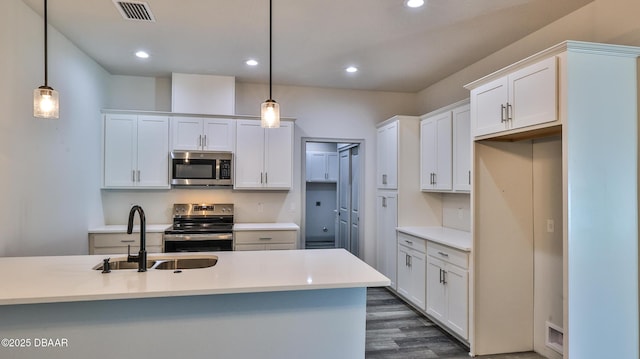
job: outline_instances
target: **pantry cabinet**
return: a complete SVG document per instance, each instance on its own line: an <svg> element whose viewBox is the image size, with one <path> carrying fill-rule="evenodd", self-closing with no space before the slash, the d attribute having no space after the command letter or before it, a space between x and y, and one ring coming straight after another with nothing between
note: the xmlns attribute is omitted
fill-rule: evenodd
<svg viewBox="0 0 640 359"><path fill-rule="evenodd" d="M425 252L426 248L424 240L419 238L407 235L403 233L398 233L398 258L397 263L398 267L397 280L397 292L418 308L425 311L426 284L426 257Z"/></svg>
<svg viewBox="0 0 640 359"><path fill-rule="evenodd" d="M292 184L293 166L293 145L294 125L293 121L281 121L280 128L261 128L260 121L252 120L238 120L236 132L235 169L234 189L249 189L260 190L264 189L275 190L289 190Z"/></svg>
<svg viewBox="0 0 640 359"><path fill-rule="evenodd" d="M468 255L464 252L432 242L427 243L427 264L426 269L427 297L426 312L435 319L464 339L468 339Z"/></svg>
<svg viewBox="0 0 640 359"><path fill-rule="evenodd" d="M234 150L236 131L236 121L231 119L208 118L188 117L176 116L171 119L172 150L230 151Z"/></svg>
<svg viewBox="0 0 640 359"><path fill-rule="evenodd" d="M127 114L106 114L104 118L103 149L103 182L104 188L169 188L169 179L168 175L169 167L168 155L169 151L169 120L167 116L158 116Z"/></svg>
<svg viewBox="0 0 640 359"><path fill-rule="evenodd" d="M398 185L397 181L398 175L398 131L399 121L392 121L377 129L377 149L378 153L377 160L377 170L376 183L378 189L396 189Z"/></svg>
<svg viewBox="0 0 640 359"><path fill-rule="evenodd" d="M471 190L471 149L470 122L470 106L468 104L455 108L452 112L453 142L453 190L457 192L467 192Z"/></svg>
<svg viewBox="0 0 640 359"><path fill-rule="evenodd" d="M306 182L337 182L338 174L338 153L328 152L306 151Z"/></svg>
<svg viewBox="0 0 640 359"><path fill-rule="evenodd" d="M479 136L536 125L544 123L557 121L558 96L557 63L557 57L553 56L513 72L505 76L494 79L471 90L472 106L471 110L473 120L471 124L473 136Z"/></svg>

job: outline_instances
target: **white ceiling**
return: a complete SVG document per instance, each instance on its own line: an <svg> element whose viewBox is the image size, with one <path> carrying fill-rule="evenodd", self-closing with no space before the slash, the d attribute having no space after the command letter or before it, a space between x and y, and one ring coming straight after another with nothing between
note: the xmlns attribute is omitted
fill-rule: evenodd
<svg viewBox="0 0 640 359"><path fill-rule="evenodd" d="M426 5L418 10L404 7L404 0L273 0L273 83L278 84L404 92L416 92L432 84L594 0L426 0ZM124 20L112 0L49 0L49 23L62 33L112 74L148 76L168 76L172 72L208 74L234 76L241 82L268 83L268 0L146 0L157 22L144 22ZM42 15L43 0L22 0ZM133 54L140 49L147 50L152 56L146 60L137 59ZM251 57L257 59L261 64L250 69L244 62ZM352 64L361 70L354 74L348 74L343 70Z"/></svg>

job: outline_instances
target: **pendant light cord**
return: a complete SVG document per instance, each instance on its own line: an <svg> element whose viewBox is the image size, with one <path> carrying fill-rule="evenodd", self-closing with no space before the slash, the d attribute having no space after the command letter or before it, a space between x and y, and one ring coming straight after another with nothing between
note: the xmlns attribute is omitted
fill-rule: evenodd
<svg viewBox="0 0 640 359"><path fill-rule="evenodd" d="M48 49L47 42L48 44L47 38L48 40L47 21L47 0L44 0L44 86L47 87L48 85L48 60L47 62L48 54Z"/></svg>
<svg viewBox="0 0 640 359"><path fill-rule="evenodd" d="M269 3L269 99L272 100L272 0L270 0Z"/></svg>

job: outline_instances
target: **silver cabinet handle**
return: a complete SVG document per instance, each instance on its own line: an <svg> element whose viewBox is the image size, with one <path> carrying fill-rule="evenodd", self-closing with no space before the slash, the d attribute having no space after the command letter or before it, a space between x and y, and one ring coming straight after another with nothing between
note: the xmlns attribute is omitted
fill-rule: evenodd
<svg viewBox="0 0 640 359"><path fill-rule="evenodd" d="M260 237L259 239L260 241L265 240L270 240L273 238L269 237Z"/></svg>
<svg viewBox="0 0 640 359"><path fill-rule="evenodd" d="M382 197L382 207L386 208L387 206L387 199L386 197Z"/></svg>
<svg viewBox="0 0 640 359"><path fill-rule="evenodd" d="M406 243L410 245L413 245L413 242L408 240L405 240Z"/></svg>
<svg viewBox="0 0 640 359"><path fill-rule="evenodd" d="M469 169L468 174L468 184L471 185L471 172Z"/></svg>
<svg viewBox="0 0 640 359"><path fill-rule="evenodd" d="M513 114L512 105L507 102L506 112L506 116L507 116L506 120L509 121L513 119L512 116Z"/></svg>
<svg viewBox="0 0 640 359"><path fill-rule="evenodd" d="M409 254L408 258L409 260L409 266L411 269L412 265L412 258Z"/></svg>
<svg viewBox="0 0 640 359"><path fill-rule="evenodd" d="M442 271L443 273L442 269L439 268L439 283L441 284L443 280L442 279Z"/></svg>
<svg viewBox="0 0 640 359"><path fill-rule="evenodd" d="M202 147L202 135L199 135L198 146L198 147Z"/></svg>
<svg viewBox="0 0 640 359"><path fill-rule="evenodd" d="M130 240L121 240L122 243L132 243L136 241L132 239Z"/></svg>
<svg viewBox="0 0 640 359"><path fill-rule="evenodd" d="M437 173L433 173L433 179L434 177L433 184L436 185L437 183Z"/></svg>
<svg viewBox="0 0 640 359"><path fill-rule="evenodd" d="M442 270L442 284L445 285L447 284L446 277L447 272L444 270Z"/></svg>
<svg viewBox="0 0 640 359"><path fill-rule="evenodd" d="M137 170L137 182L140 182L140 170Z"/></svg>
<svg viewBox="0 0 640 359"><path fill-rule="evenodd" d="M260 183L263 184L264 182L263 178L264 176L263 172L261 172L261 179Z"/></svg>
<svg viewBox="0 0 640 359"><path fill-rule="evenodd" d="M265 184L268 184L268 174L269 173L265 172Z"/></svg>
<svg viewBox="0 0 640 359"><path fill-rule="evenodd" d="M449 257L449 256L448 254L444 252L438 251L438 254L445 257Z"/></svg>
<svg viewBox="0 0 640 359"><path fill-rule="evenodd" d="M501 122L506 122L506 106L502 104L501 105Z"/></svg>
<svg viewBox="0 0 640 359"><path fill-rule="evenodd" d="M387 183L387 174L383 174L382 177L382 184L386 185Z"/></svg>
<svg viewBox="0 0 640 359"><path fill-rule="evenodd" d="M207 136L205 133L203 143L203 148L208 146Z"/></svg>
<svg viewBox="0 0 640 359"><path fill-rule="evenodd" d="M135 170L132 170L132 182L135 182Z"/></svg>

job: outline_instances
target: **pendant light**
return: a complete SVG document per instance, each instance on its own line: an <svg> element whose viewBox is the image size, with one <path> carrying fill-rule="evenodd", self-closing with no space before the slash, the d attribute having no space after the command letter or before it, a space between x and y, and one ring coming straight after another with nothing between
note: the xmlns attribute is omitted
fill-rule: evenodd
<svg viewBox="0 0 640 359"><path fill-rule="evenodd" d="M261 127L266 128L276 128L280 127L280 116L279 105L276 101L272 99L272 0L269 0L269 98L261 106Z"/></svg>
<svg viewBox="0 0 640 359"><path fill-rule="evenodd" d="M48 81L47 38L47 0L44 0L44 85L37 88L34 91L33 113L34 117L49 119L59 119L59 103L58 92L48 86Z"/></svg>

